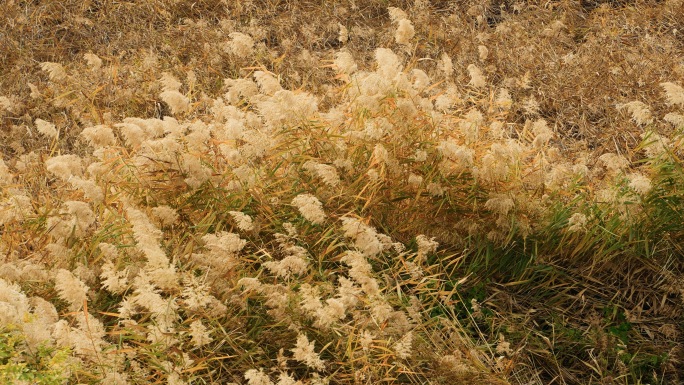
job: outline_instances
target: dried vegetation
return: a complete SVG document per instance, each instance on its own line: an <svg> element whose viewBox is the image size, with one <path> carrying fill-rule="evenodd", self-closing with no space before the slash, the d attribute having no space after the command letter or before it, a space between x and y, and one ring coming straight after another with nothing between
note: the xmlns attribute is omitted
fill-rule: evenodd
<svg viewBox="0 0 684 385"><path fill-rule="evenodd" d="M680 0L650 1L293 1L289 0L7 1L0 15L0 144L0 380L7 383L206 384L498 383L505 384L676 384L681 382L684 279L684 3Z"/></svg>

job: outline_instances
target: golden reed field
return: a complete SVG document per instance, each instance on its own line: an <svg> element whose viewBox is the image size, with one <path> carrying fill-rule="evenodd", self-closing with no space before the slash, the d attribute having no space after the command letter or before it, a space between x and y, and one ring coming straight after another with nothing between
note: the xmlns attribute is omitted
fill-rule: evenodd
<svg viewBox="0 0 684 385"><path fill-rule="evenodd" d="M0 15L0 384L239 384L243 385L396 384L682 384L684 375L684 0L456 0L452 1L326 0L3 0Z"/></svg>

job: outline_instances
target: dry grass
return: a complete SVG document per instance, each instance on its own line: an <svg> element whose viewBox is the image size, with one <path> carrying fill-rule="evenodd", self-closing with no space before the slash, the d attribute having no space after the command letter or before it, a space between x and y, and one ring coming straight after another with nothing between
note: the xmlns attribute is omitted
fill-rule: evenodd
<svg viewBox="0 0 684 385"><path fill-rule="evenodd" d="M319 375L332 383L436 383L675 384L682 380L682 288L684 265L682 129L663 120L666 113L683 113L683 106L669 103L660 82L684 83L684 3L680 1L432 1L166 1L7 1L0 16L0 71L0 96L8 97L8 108L0 107L0 149L14 179L3 183L1 245L4 258L0 278L19 284L21 293L50 301L73 329L78 329L78 313L91 314L104 324L106 349L116 360L83 358L76 347L60 342L47 351L30 350L11 322L1 318L0 349L4 380L20 367L44 376L44 383L61 383L60 370L69 375L67 382L97 383L113 368L132 367L129 383L186 381L190 383L244 383L246 370L264 368L274 381L279 371L311 384ZM168 205L180 215L174 225L162 226L157 244L178 272L181 285L204 276L213 299L230 307L221 314L192 307L179 288L156 286L165 301L179 300L178 320L166 334L182 340L170 350L150 342L147 327L159 322L151 308L132 317L121 316L121 302L143 286L132 278L149 267L130 209L135 207L154 219L151 208ZM302 284L312 285L325 298L334 298L339 276L352 276L344 252L359 249L338 221L351 215L408 247L406 252L385 251L367 258L385 299L395 312L380 325L373 325L373 296L358 296L368 302L330 329L321 328L301 305ZM275 73L284 89L315 95L321 114L339 106L343 120L318 116L265 129L265 137L226 139L214 134L218 98L245 114L268 115L257 99L241 97L229 103L227 79L252 78L257 71ZM178 159L159 159L132 143L122 128L114 129L116 143L102 160L108 176L92 177L105 194L100 201L46 169L46 161L58 155L76 154L89 163L100 158L80 132L96 124L114 128L126 118L158 119L173 115L182 127ZM410 77L417 68L429 77L429 87L420 93L397 85L372 109L357 102L356 83L332 65L336 52L350 52L362 72L376 70L376 48L392 48ZM289 241L309 252L310 268L296 279L279 276L263 265L286 257L276 233L285 233L292 222L300 233ZM484 155L509 139L525 145L516 170L498 181L482 178ZM202 264L201 255L209 260L207 234L236 232L247 242L229 270ZM69 201L87 201L96 219L87 229L60 237L50 227ZM53 280L58 268L71 271L91 288L85 308L74 311ZM302 331L311 338L327 365L318 371L292 358L291 349ZM449 173L442 142L449 141L473 150L475 168ZM313 226L291 203L300 192L320 198L329 220ZM277 139L244 164L259 177L250 183L220 146L227 144L248 153L270 137ZM416 30L410 46L396 44L388 6L404 9ZM105 262L132 270L126 291L104 290L101 275ZM182 113L163 98L162 72L181 80L178 91L191 101ZM352 167L335 165L342 178L334 189L306 167L308 160L329 165L338 160L348 161ZM582 163L587 176L555 185L534 175ZM232 32L248 33L256 42L252 54L242 57L227 48ZM195 349L186 332L199 319L212 331L213 342ZM650 154L643 139L650 132L671 139L668 154ZM482 112L484 122L473 144L462 125L472 109ZM350 135L381 119L393 129L375 138ZM628 178L635 171L648 176L654 189L635 195ZM598 158L607 152L625 156L628 167L614 173ZM403 322L412 324L412 357L405 359L393 347L410 330ZM644 102L654 119L643 123L621 104ZM554 135L548 145L534 146L538 121L543 118ZM248 213L255 221L255 229L241 232L229 211ZM261 292L243 292L237 282L243 277L258 277L266 288ZM422 256L415 236L436 237L440 249ZM447 95L452 104L442 115L419 104L422 98L432 103ZM55 140L37 132L36 118L53 123L60 134ZM567 231L569 219L577 212L590 217L584 231ZM20 215L6 220L16 194L31 199ZM54 79L40 67L43 62L61 63L68 76ZM472 86L468 67L474 64L483 71L485 87ZM442 54L452 57L454 73L446 77L439 67ZM495 102L503 87L510 93L511 106L503 108ZM373 349L361 348L362 331L374 331ZM98 247L102 241L116 245L118 256L112 259ZM202 123L213 133L201 145L191 142L202 135ZM103 60L96 70L83 57L90 52ZM445 194L430 194L427 182L439 183ZM503 122L503 138L494 136L494 121ZM339 41L340 24L350 32L348 42ZM272 304L279 289L287 299L285 304ZM415 149L426 150L426 161L415 161ZM421 175L422 182L412 186L408 174ZM608 188L618 192L614 201L602 195Z"/></svg>

